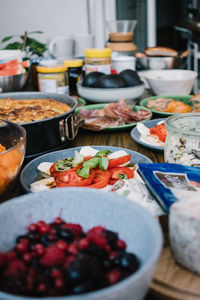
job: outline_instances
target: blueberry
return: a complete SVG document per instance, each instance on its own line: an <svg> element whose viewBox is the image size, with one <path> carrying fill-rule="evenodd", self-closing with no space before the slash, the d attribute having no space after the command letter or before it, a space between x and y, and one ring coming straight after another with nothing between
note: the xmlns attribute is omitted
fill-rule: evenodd
<svg viewBox="0 0 200 300"><path fill-rule="evenodd" d="M27 236L25 235L21 235L16 238L16 243L19 243L22 238L27 238Z"/></svg>
<svg viewBox="0 0 200 300"><path fill-rule="evenodd" d="M139 261L138 259L134 254L130 253L124 253L121 258L121 267L126 269L126 268L136 271L138 269L139 265Z"/></svg>
<svg viewBox="0 0 200 300"><path fill-rule="evenodd" d="M118 235L112 231L108 230L106 230L105 233L107 239L110 246L114 246L116 243L118 239Z"/></svg>
<svg viewBox="0 0 200 300"><path fill-rule="evenodd" d="M39 240L40 238L40 236L38 232L36 231L32 231L34 232L30 232L27 237L30 238L28 239L32 241L33 240Z"/></svg>
<svg viewBox="0 0 200 300"><path fill-rule="evenodd" d="M50 234L48 233L44 233L46 234L43 234L41 238L41 242L44 246L48 246L55 242L59 239L59 237L55 235L54 239L50 238Z"/></svg>
<svg viewBox="0 0 200 300"><path fill-rule="evenodd" d="M60 237L64 238L65 240L69 242L70 241L72 242L74 238L74 236L71 230L67 228L64 228L59 231Z"/></svg>
<svg viewBox="0 0 200 300"><path fill-rule="evenodd" d="M82 259L77 259L77 260L69 264L68 269L66 271L68 278L71 282L79 282L83 281L87 278L90 273L88 269L88 264L86 260Z"/></svg>
<svg viewBox="0 0 200 300"><path fill-rule="evenodd" d="M89 292L95 289L95 285L93 281L89 280L91 281L86 281L81 284L74 286L71 291L73 295L74 294L79 294Z"/></svg>

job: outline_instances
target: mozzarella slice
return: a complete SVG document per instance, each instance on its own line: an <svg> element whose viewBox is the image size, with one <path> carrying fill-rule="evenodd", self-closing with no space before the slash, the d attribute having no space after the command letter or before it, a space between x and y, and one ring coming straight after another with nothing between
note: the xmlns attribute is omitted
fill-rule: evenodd
<svg viewBox="0 0 200 300"><path fill-rule="evenodd" d="M84 157L89 156L95 156L96 154L99 150L97 150L89 146L84 146L86 147L82 147L80 151L80 154L84 156Z"/></svg>
<svg viewBox="0 0 200 300"><path fill-rule="evenodd" d="M56 187L55 182L53 177L48 177L50 178L46 178L35 182L30 185L30 188L32 192L37 192L46 190Z"/></svg>
<svg viewBox="0 0 200 300"><path fill-rule="evenodd" d="M116 151L108 155L108 158L110 159L114 159L124 156L129 154L125 151L123 150L119 150L117 151Z"/></svg>
<svg viewBox="0 0 200 300"><path fill-rule="evenodd" d="M137 129L141 135L146 135L144 136L149 135L150 135L150 131L149 128L142 123L138 123L137 125Z"/></svg>
<svg viewBox="0 0 200 300"><path fill-rule="evenodd" d="M109 155L108 156L109 159L114 159L119 158L123 156L128 155L129 154L125 151L123 150L120 150L116 151ZM130 159L129 161L123 164L119 165L120 166L122 167L128 165L130 163Z"/></svg>
<svg viewBox="0 0 200 300"><path fill-rule="evenodd" d="M50 168L53 164L54 163L47 162L43 162L39 164L37 168L38 170L46 175L50 175L48 176L52 175L50 173Z"/></svg>

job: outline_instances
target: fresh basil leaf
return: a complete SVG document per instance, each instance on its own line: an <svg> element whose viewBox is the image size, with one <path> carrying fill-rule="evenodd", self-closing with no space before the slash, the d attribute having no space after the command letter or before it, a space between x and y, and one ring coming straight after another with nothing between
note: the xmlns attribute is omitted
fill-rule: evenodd
<svg viewBox="0 0 200 300"><path fill-rule="evenodd" d="M82 168L77 170L77 174L80 176L88 178L89 176L90 169L93 168L97 167L99 165L100 159L99 157L94 157L90 159L89 160L84 162Z"/></svg>
<svg viewBox="0 0 200 300"><path fill-rule="evenodd" d="M119 172L118 177L120 180L128 179L128 176L126 174L120 173Z"/></svg>
<svg viewBox="0 0 200 300"><path fill-rule="evenodd" d="M99 163L99 165L100 169L104 171L107 170L109 163L109 159L106 157L102 157Z"/></svg>
<svg viewBox="0 0 200 300"><path fill-rule="evenodd" d="M94 157L86 161L84 161L83 166L84 167L88 167L89 166L91 168L96 168L94 167L98 166L100 159L99 157Z"/></svg>
<svg viewBox="0 0 200 300"><path fill-rule="evenodd" d="M112 152L109 150L100 150L100 151L96 153L95 157L103 157L108 154Z"/></svg>
<svg viewBox="0 0 200 300"><path fill-rule="evenodd" d="M90 166L87 166L82 168L77 170L77 174L82 177L88 178L89 176L90 170Z"/></svg>
<svg viewBox="0 0 200 300"><path fill-rule="evenodd" d="M82 155L77 151L75 151L75 156L73 162L73 167L75 167L82 163L84 160L84 156Z"/></svg>
<svg viewBox="0 0 200 300"><path fill-rule="evenodd" d="M56 171L60 171L60 172L71 169L73 166L73 158L69 158L62 160L58 160L56 164L55 163L55 167Z"/></svg>

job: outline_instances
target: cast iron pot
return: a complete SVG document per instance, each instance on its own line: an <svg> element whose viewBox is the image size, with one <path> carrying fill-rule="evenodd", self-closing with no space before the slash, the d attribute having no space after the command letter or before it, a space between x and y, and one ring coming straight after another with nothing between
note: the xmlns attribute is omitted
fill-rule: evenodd
<svg viewBox="0 0 200 300"><path fill-rule="evenodd" d="M5 99L11 97L14 99L42 99L47 98L54 99L60 102L68 104L71 108L67 113L62 114L55 117L21 124L26 130L27 135L27 139L26 158L33 158L47 152L55 150L61 148L69 141L74 139L77 133L82 120L78 120L75 114L75 109L77 105L77 101L73 98L66 95L59 94L55 93L31 92L18 92L16 93L5 93L1 94L0 98Z"/></svg>

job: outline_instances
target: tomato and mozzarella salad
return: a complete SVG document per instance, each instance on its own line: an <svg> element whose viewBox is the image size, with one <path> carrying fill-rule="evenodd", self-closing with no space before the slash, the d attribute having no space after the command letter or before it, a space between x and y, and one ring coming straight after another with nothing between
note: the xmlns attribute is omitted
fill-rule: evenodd
<svg viewBox="0 0 200 300"><path fill-rule="evenodd" d="M35 192L51 188L58 187L88 187L101 189L108 185L112 185L119 180L124 180L133 178L135 168L133 164L130 164L131 158L131 154L129 154L123 150L112 152L108 150L97 150L91 147L87 146L81 148L80 152L76 151L75 150L74 157L69 157L52 163L46 162L40 163L37 169L46 177L31 184L31 191Z"/></svg>
<svg viewBox="0 0 200 300"><path fill-rule="evenodd" d="M140 135L140 140L145 143L155 146L164 147L164 145L166 138L167 133L166 130L164 121L161 121L157 123L155 127L149 128L142 123L138 123L137 125L137 129L139 132L141 136Z"/></svg>

